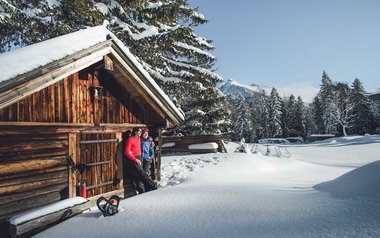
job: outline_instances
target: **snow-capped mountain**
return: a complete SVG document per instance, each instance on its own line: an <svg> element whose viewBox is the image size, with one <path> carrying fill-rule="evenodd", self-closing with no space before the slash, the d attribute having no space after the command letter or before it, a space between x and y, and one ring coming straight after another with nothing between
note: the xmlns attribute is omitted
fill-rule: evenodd
<svg viewBox="0 0 380 238"><path fill-rule="evenodd" d="M247 85L242 84L232 79L227 79L229 80L218 88L226 95L231 95L232 97L236 97L240 94L244 97L246 98L251 97L256 93L265 88L255 84Z"/></svg>
<svg viewBox="0 0 380 238"><path fill-rule="evenodd" d="M251 85L247 85L240 83L232 79L230 79L223 84L218 88L226 95L230 95L233 97L237 97L240 93L244 98L252 97L254 94L263 90L265 91L267 95L270 95L272 87L262 86L252 83ZM295 85L284 87L276 87L280 97L289 97L292 93L296 97L301 96L304 102L308 103L312 102L312 99L318 94L319 88L314 87L307 84L298 84L300 85Z"/></svg>

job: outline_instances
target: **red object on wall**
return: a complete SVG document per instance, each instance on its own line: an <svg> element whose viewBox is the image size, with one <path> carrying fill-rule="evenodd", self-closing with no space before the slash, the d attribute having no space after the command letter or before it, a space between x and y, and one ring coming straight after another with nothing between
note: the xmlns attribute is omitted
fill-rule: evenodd
<svg viewBox="0 0 380 238"><path fill-rule="evenodd" d="M81 197L86 198L86 194L87 190L86 187L86 183L83 183L81 187Z"/></svg>

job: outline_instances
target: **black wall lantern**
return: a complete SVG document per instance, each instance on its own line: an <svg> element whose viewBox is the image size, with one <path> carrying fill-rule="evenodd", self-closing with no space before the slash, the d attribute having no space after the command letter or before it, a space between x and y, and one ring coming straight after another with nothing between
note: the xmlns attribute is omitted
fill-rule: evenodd
<svg viewBox="0 0 380 238"><path fill-rule="evenodd" d="M103 87L101 86L90 86L90 90L91 96L94 101L100 101L102 99L103 93Z"/></svg>

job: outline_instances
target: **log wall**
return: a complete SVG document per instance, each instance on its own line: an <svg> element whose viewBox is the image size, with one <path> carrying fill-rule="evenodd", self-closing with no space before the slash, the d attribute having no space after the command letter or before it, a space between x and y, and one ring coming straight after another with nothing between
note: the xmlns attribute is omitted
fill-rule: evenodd
<svg viewBox="0 0 380 238"><path fill-rule="evenodd" d="M0 219L5 218L11 214L54 202L68 197L68 172L67 168L68 144L68 134L49 134L23 133L22 131L14 135L0 136Z"/></svg>
<svg viewBox="0 0 380 238"><path fill-rule="evenodd" d="M11 105L0 110L0 121L7 122L46 122L87 123L130 123L137 124L142 123L147 124L146 119L150 119L151 116L147 117L144 109L132 99L130 93L119 85L112 75L101 67L96 65L91 68L83 70L68 77L21 100ZM103 86L103 95L101 100L93 100L90 92L92 86Z"/></svg>

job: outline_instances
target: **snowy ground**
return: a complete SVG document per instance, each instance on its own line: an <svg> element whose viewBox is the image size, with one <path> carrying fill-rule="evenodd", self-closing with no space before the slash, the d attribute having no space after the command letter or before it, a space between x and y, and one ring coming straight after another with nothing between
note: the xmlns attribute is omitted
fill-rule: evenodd
<svg viewBox="0 0 380 238"><path fill-rule="evenodd" d="M380 136L367 136L365 137L351 137L304 145L291 145L286 147L293 157L288 159L262 156L264 155L238 153L167 156L163 158L162 181L164 188L121 201L121 211L113 217L102 217L100 212L95 209L70 219L39 234L35 237L156 237L275 237L380 237ZM230 151L236 147L237 143L229 143Z"/></svg>

